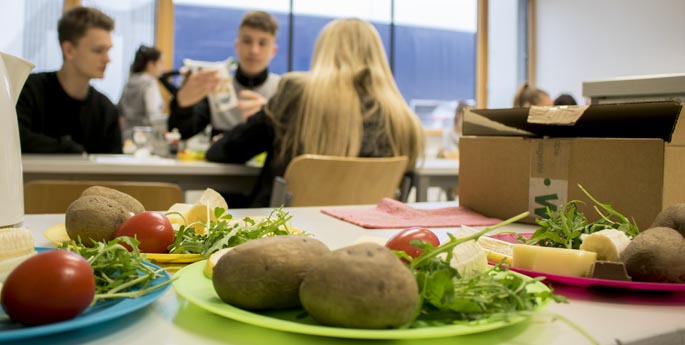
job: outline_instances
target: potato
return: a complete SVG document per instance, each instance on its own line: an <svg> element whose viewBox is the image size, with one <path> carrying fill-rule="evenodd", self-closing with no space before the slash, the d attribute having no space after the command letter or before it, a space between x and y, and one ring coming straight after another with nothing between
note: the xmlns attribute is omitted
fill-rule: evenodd
<svg viewBox="0 0 685 345"><path fill-rule="evenodd" d="M646 230L636 236L621 254L621 259L624 263L628 274L635 281L676 283L685 283L685 260L682 259L682 254L685 253L685 240L679 232L671 228L665 227L658 227Z"/></svg>
<svg viewBox="0 0 685 345"><path fill-rule="evenodd" d="M300 288L300 299L304 308L312 318L324 325L354 328L383 329L399 327L411 321L418 306L419 299L417 282L409 269L388 249L378 244L367 242L339 249L327 254L315 264L305 277Z"/></svg>
<svg viewBox="0 0 685 345"><path fill-rule="evenodd" d="M329 252L327 246L314 238L298 235L268 237L252 240L235 247L220 258L213 270L212 282L217 295L226 303L245 309L276 309L296 307L300 305L299 294L299 287L306 273L315 262L319 260L321 256Z"/></svg>
<svg viewBox="0 0 685 345"><path fill-rule="evenodd" d="M92 241L108 241L114 238L114 234L121 223L130 217L131 213L116 201L102 196L89 195L83 196L71 203L66 212L65 219L66 232L73 241L80 237L81 241L88 246L94 245Z"/></svg>
<svg viewBox="0 0 685 345"><path fill-rule="evenodd" d="M81 196L96 195L106 197L113 200L119 202L127 210L132 213L137 214L146 211L144 207L138 200L127 194L111 188L100 186L91 186L82 192Z"/></svg>
<svg viewBox="0 0 685 345"><path fill-rule="evenodd" d="M670 206L659 213L653 222L652 227L665 227L677 230L682 234L685 234L685 204L681 203Z"/></svg>

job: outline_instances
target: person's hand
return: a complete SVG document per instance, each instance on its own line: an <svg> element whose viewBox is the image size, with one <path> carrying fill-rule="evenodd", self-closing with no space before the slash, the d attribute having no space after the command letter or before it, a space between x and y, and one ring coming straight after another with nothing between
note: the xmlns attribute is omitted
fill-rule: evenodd
<svg viewBox="0 0 685 345"><path fill-rule="evenodd" d="M214 143L218 141L223 138L223 133L220 133L216 135L211 138L211 142Z"/></svg>
<svg viewBox="0 0 685 345"><path fill-rule="evenodd" d="M206 97L214 91L221 80L216 70L200 70L189 75L186 80L178 91L176 99L180 107L186 107L194 105Z"/></svg>
<svg viewBox="0 0 685 345"><path fill-rule="evenodd" d="M256 113L267 103L267 99L258 93L250 90L240 90L239 96L238 107L241 111L243 119L246 119Z"/></svg>

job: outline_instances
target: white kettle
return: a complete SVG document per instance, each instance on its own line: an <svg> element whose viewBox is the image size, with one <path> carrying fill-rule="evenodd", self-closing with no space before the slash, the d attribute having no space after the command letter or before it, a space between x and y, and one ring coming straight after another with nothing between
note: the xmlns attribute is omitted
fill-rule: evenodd
<svg viewBox="0 0 685 345"><path fill-rule="evenodd" d="M24 210L22 160L16 109L16 104L24 84L31 70L35 67L32 63L14 56L0 52L0 158L2 162L0 166L0 198L1 202L0 213L0 227L8 227L20 225L23 221Z"/></svg>

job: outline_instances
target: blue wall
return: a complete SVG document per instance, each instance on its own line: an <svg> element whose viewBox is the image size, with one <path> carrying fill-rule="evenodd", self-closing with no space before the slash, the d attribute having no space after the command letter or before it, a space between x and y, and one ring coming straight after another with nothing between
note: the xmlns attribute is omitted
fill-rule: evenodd
<svg viewBox="0 0 685 345"><path fill-rule="evenodd" d="M471 33L406 26L395 26L394 72L396 81L405 99L438 99L442 100L475 99L475 34Z"/></svg>
<svg viewBox="0 0 685 345"><path fill-rule="evenodd" d="M476 37L474 33L396 25L395 30L394 71L397 83L406 100L417 99L455 100L475 98L475 43ZM211 61L219 61L231 56L235 56L234 43L240 21L245 11L237 9L175 5L175 38L174 67L181 67L183 58ZM334 18L294 15L293 60L293 70L303 71L309 68L311 56L318 33L323 26ZM288 54L289 16L283 13L273 13L281 25L277 37L278 53L271 63L270 71L281 74L288 71ZM384 43L387 53L390 46L390 25L374 23Z"/></svg>

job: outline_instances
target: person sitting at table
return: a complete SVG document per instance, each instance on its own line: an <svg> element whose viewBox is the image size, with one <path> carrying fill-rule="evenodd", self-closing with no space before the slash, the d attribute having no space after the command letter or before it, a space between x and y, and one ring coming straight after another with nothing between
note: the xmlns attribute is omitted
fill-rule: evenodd
<svg viewBox="0 0 685 345"><path fill-rule="evenodd" d="M31 74L23 87L16 106L22 153L122 153L121 131L118 119L118 111L114 104L103 94L90 85L90 80L103 78L107 66L110 61L109 50L113 47L110 34L114 27L114 20L96 8L75 7L64 14L58 23L58 36L64 62L58 71Z"/></svg>
<svg viewBox="0 0 685 345"><path fill-rule="evenodd" d="M413 114L398 89L388 64L382 42L376 29L370 23L357 19L338 19L327 24L317 39L309 72L295 72L284 75L275 94L265 108L227 132L209 148L205 156L210 161L234 163L244 163L256 154L266 151L267 157L256 185L250 196L242 200L228 196L229 207L253 206L258 207L268 206L275 176L283 176L285 169L293 157L303 154L315 154L354 157L376 157L409 156L408 170L414 170L417 159L423 150L423 132L417 116Z"/></svg>
<svg viewBox="0 0 685 345"><path fill-rule="evenodd" d="M130 131L134 126L152 126L151 118L162 117L163 102L157 79L162 74L163 62L161 53L157 48L141 45L137 51L130 69L131 73L124 88L118 104L121 116L124 120L124 132Z"/></svg>
<svg viewBox="0 0 685 345"><path fill-rule="evenodd" d="M553 102L551 98L547 92L543 90L530 85L528 81L526 81L520 86L515 95L513 102L513 108L528 108L532 106L553 106Z"/></svg>
<svg viewBox="0 0 685 345"><path fill-rule="evenodd" d="M437 154L438 158L459 159L459 152L458 147L461 135L462 135L463 121L464 114L467 109L470 108L468 104L460 100L455 110L455 114L453 120L453 127L443 131L442 144Z"/></svg>
<svg viewBox="0 0 685 345"><path fill-rule="evenodd" d="M238 63L238 67L232 80L233 86L239 98L238 106L224 112L211 108L207 96L214 91L220 80L215 70L200 71L189 74L170 102L170 114L167 122L168 130L178 129L184 140L202 132L210 123L212 127L212 136L229 129L241 122L261 109L275 92L279 82L280 77L274 73L270 73L268 67L277 52L277 46L275 42L278 27L278 23L272 15L262 11L249 11L244 16L239 26L238 37L235 42L235 47Z"/></svg>

